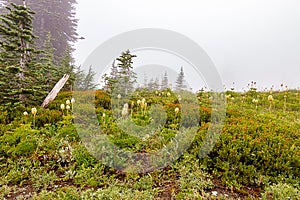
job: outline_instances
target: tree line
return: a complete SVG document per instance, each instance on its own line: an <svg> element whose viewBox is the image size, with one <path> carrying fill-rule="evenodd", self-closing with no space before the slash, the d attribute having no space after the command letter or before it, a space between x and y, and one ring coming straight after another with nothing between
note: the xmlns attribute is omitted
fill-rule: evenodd
<svg viewBox="0 0 300 200"><path fill-rule="evenodd" d="M124 96L129 94L134 91L135 85L137 82L137 74L133 70L133 59L137 56L132 54L129 50L125 50L127 51L122 52L121 56L114 61L113 61L110 72L109 74L105 74L102 78L104 81L104 85L103 89L109 93L120 94ZM150 79L149 84L145 77L144 84L144 88L150 90L159 90L172 89L169 83L168 76L167 72L165 72L160 84L158 78L154 79ZM175 90L178 91L186 90L187 89L183 67L181 67L180 71L177 77L176 82Z"/></svg>
<svg viewBox="0 0 300 200"><path fill-rule="evenodd" d="M159 78L151 78L149 82L148 81L146 77L145 76L144 83L144 88L146 88L149 90L156 90L163 89L161 90L168 89L172 89L172 87L169 83L168 74L166 70L162 78L161 83L159 82ZM175 91L179 91L186 90L188 89L186 84L185 77L183 69L181 66L180 71L176 79L175 86Z"/></svg>

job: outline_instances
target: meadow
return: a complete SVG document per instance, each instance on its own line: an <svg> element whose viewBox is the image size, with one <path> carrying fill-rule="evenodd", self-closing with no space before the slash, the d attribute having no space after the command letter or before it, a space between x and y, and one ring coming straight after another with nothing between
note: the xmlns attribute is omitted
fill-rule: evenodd
<svg viewBox="0 0 300 200"><path fill-rule="evenodd" d="M80 109L75 106L85 99L79 99L70 92L61 92L47 109L17 106L12 113L1 108L0 115L0 199L190 199L300 199L300 91L283 89L279 91L265 91L257 92L254 88L244 92L228 91L221 96L226 102L226 116L219 139L207 156L199 158L198 154L212 121L212 103L215 93L203 90L196 94L197 107L181 110L181 98L190 98L178 96L171 90L148 91L141 90L134 93L130 100L124 100L121 95L113 98L101 90L95 92L93 102L95 106L94 111L86 104L81 104ZM113 144L122 149L137 153L155 152L167 145L180 133L180 127L197 125L196 134L192 139L192 143L177 160L162 168L136 173L127 166L118 165L122 170L111 167L109 156L105 162L94 157L83 142L86 138L80 136L74 122L86 120L83 115L75 114L79 112L94 112L102 132ZM152 131L152 135L146 134L140 137L140 127L148 127L152 122L160 127L159 131ZM153 109L155 104L162 105L156 109L163 109L165 114L154 116L157 110ZM109 150L104 148L94 150L103 156ZM129 129L137 135L126 134ZM183 117L184 112L188 112L189 118ZM164 119L162 124L154 119ZM129 169L125 174L124 169Z"/></svg>

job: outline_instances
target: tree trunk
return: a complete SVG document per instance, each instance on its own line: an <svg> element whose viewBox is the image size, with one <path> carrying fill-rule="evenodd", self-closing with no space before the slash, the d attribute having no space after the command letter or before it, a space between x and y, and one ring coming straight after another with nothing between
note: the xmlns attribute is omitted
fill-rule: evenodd
<svg viewBox="0 0 300 200"><path fill-rule="evenodd" d="M42 105L41 106L41 107L46 108L50 103L51 102L55 99L57 95L63 87L69 78L71 76L67 74L65 74L57 83L45 99Z"/></svg>

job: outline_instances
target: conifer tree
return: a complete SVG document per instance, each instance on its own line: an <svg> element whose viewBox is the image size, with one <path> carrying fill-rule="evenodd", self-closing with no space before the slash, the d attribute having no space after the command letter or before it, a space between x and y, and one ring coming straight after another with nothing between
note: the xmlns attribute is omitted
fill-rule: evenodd
<svg viewBox="0 0 300 200"><path fill-rule="evenodd" d="M42 86L38 83L41 67L38 66L35 58L37 54L34 44L34 38L37 38L33 33L32 20L34 12L26 5L25 0L23 5L18 5L11 3L10 5L6 6L7 12L0 15L0 34L1 38L0 43L0 54L1 72L6 76L1 76L0 85L1 89L5 88L1 93L3 98L0 99L1 103L12 103L20 102L25 105L33 101L40 100L44 93Z"/></svg>
<svg viewBox="0 0 300 200"><path fill-rule="evenodd" d="M105 82L105 87L103 87L109 91L107 92L112 92L117 93L123 96L124 96L128 94L133 91L134 87L134 85L136 82L136 74L133 70L133 65L132 67L133 62L133 58L137 56L136 55L132 55L128 49L127 51L123 52L122 52L121 56L116 59L118 63L116 66L114 61L110 75L105 74L102 78L103 78Z"/></svg>
<svg viewBox="0 0 300 200"><path fill-rule="evenodd" d="M155 79L151 78L148 84L148 85L147 89L151 91L154 90L154 80Z"/></svg>
<svg viewBox="0 0 300 200"><path fill-rule="evenodd" d="M156 76L153 86L154 91L155 90L158 90L159 88L159 80Z"/></svg>
<svg viewBox="0 0 300 200"><path fill-rule="evenodd" d="M187 87L185 84L184 76L183 67L181 67L180 71L176 80L176 89L175 87L176 91L178 91L185 90Z"/></svg>
<svg viewBox="0 0 300 200"><path fill-rule="evenodd" d="M65 52L68 48L71 52L73 51L72 44L78 40L77 27L78 20L75 17L75 8L76 0L26 0L27 3L31 8L36 13L33 19L34 34L39 37L34 40L39 50L43 48L44 43L47 39L47 34L50 33L52 37L51 42L54 49L54 58L57 65L65 55ZM7 5L10 2L14 3L17 5L23 5L23 0L6 0L4 1Z"/></svg>
<svg viewBox="0 0 300 200"><path fill-rule="evenodd" d="M92 66L90 66L88 71L83 81L83 89L86 90L92 90L96 88L97 86L98 85L94 83L94 76L97 74L93 71Z"/></svg>
<svg viewBox="0 0 300 200"><path fill-rule="evenodd" d="M54 48L51 42L51 38L52 38L50 33L48 33L47 38L48 39L44 42L43 49L39 55L42 68L42 79L39 81L45 85L45 88L49 93L50 91L60 79L63 75L59 70L60 69L55 63L54 52Z"/></svg>
<svg viewBox="0 0 300 200"><path fill-rule="evenodd" d="M94 76L97 74L93 71L92 66L90 66L88 71L86 74L82 69L81 71L81 67L78 67L76 70L75 75L76 73L75 89L78 90L92 90L94 89L99 85L94 83Z"/></svg>
<svg viewBox="0 0 300 200"><path fill-rule="evenodd" d="M136 55L132 55L129 50L124 51L118 59L117 57L117 61L119 61L118 66L118 90L120 90L120 93L126 95L133 91L134 87L134 85L136 82L136 74L137 73L133 72L133 65L132 67L133 62L133 58L137 56Z"/></svg>
<svg viewBox="0 0 300 200"><path fill-rule="evenodd" d="M162 79L161 88L163 90L168 88L169 86L168 79L168 75L166 70L165 73Z"/></svg>
<svg viewBox="0 0 300 200"><path fill-rule="evenodd" d="M148 77L146 73L144 73L144 82L143 87L146 88L148 87Z"/></svg>
<svg viewBox="0 0 300 200"><path fill-rule="evenodd" d="M65 52L65 54L63 58L61 59L58 73L61 78L64 74L66 74L70 75L70 77L68 81L63 88L64 91L72 91L73 89L74 84L76 79L75 68L74 61L71 55L71 51L68 47Z"/></svg>
<svg viewBox="0 0 300 200"><path fill-rule="evenodd" d="M118 75L118 67L115 63L115 59L112 64L111 71L109 75L105 74L104 75L102 78L103 78L105 84L104 89L109 91L110 92L114 89L114 85L117 83Z"/></svg>

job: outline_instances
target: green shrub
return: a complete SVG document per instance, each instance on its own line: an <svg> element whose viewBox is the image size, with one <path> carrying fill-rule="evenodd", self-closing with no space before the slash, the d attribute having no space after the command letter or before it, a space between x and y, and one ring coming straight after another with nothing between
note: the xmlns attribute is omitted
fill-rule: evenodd
<svg viewBox="0 0 300 200"><path fill-rule="evenodd" d="M37 139L36 137L39 132L39 131L31 129L30 125L22 125L22 126L16 129L12 132L6 132L4 135L0 137L0 155L11 156L15 156L13 157L20 156L26 156L30 155L36 150L37 146Z"/></svg>
<svg viewBox="0 0 300 200"><path fill-rule="evenodd" d="M81 186L81 187L88 186L96 187L103 186L110 183L107 181L107 177L104 174L104 169L105 169L104 165L100 164L97 164L92 167L85 167L84 165L79 168L81 169L76 170L76 174L74 178L74 183Z"/></svg>
<svg viewBox="0 0 300 200"><path fill-rule="evenodd" d="M220 177L226 185L231 183L249 185L260 185L260 181L261 177L268 176L270 180L276 182L279 175L288 178L295 177L299 177L300 173L300 152L298 147L300 144L300 140L296 133L300 127L295 123L288 121L281 121L270 114L252 114L252 111L247 113L235 112L228 118L219 140L207 157L202 159L202 163L208 167L209 171ZM196 137L203 141L205 135ZM206 134L204 131L199 134ZM201 141L197 143L201 146Z"/></svg>
<svg viewBox="0 0 300 200"><path fill-rule="evenodd" d="M15 120L20 120L24 110L26 109L19 103L16 103L14 104L0 105L0 124L9 124Z"/></svg>
<svg viewBox="0 0 300 200"><path fill-rule="evenodd" d="M30 179L32 182L33 187L37 190L44 189L48 189L46 188L51 187L53 186L55 181L57 181L58 178L54 171L47 172L42 168L38 168L40 169L35 169L31 171Z"/></svg>
<svg viewBox="0 0 300 200"><path fill-rule="evenodd" d="M137 190L147 190L152 189L154 182L153 184L153 180L151 176L145 176L141 177L138 181L134 183L133 188Z"/></svg>
<svg viewBox="0 0 300 200"><path fill-rule="evenodd" d="M60 106L61 104L65 104L66 102L66 100L71 100L71 99L73 95L73 93L71 92L65 91L61 91L63 92L58 93L57 98L56 96L55 100L50 103L48 108L51 110L56 110L60 111Z"/></svg>
<svg viewBox="0 0 300 200"><path fill-rule="evenodd" d="M262 198L263 200L267 200L271 199L278 200L288 199L295 200L299 199L300 195L300 190L288 184L284 183L280 183L278 184L269 186L266 188L265 189L264 193L262 193Z"/></svg>
<svg viewBox="0 0 300 200"><path fill-rule="evenodd" d="M75 147L73 154L75 162L77 166L77 167L86 166L84 167L89 167L93 166L99 162L96 158L93 157L83 145L79 145Z"/></svg>
<svg viewBox="0 0 300 200"><path fill-rule="evenodd" d="M111 97L106 93L100 90L97 90L95 93L95 102L94 100L96 107L101 107L105 109L109 109L110 111L111 107Z"/></svg>
<svg viewBox="0 0 300 200"><path fill-rule="evenodd" d="M58 109L54 110L38 108L38 111L36 117L35 123L36 127L42 127L46 124L55 124L63 119L62 113ZM29 120L33 120L33 117L31 116L30 115Z"/></svg>
<svg viewBox="0 0 300 200"><path fill-rule="evenodd" d="M25 181L30 177L30 172L32 168L32 164L31 160L21 158L19 159L8 159L6 164L7 166L1 169L1 170L5 172L5 175L3 176L3 180L2 180L4 184L11 184L16 185Z"/></svg>

